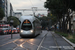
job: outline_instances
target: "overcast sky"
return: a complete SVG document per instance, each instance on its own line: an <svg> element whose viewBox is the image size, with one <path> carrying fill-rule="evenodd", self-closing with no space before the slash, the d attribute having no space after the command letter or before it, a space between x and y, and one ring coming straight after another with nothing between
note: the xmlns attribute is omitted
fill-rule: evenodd
<svg viewBox="0 0 75 50"><path fill-rule="evenodd" d="M11 3L13 7L13 9L16 13L17 12L16 9L31 9L31 7L37 7L37 9L47 9L45 8L44 7L44 2L47 0L10 0ZM34 12L30 11L26 11L25 10L24 15L32 14ZM36 14L40 13L43 14L47 14L47 11L37 11ZM19 12L20 12L20 11L19 10Z"/></svg>

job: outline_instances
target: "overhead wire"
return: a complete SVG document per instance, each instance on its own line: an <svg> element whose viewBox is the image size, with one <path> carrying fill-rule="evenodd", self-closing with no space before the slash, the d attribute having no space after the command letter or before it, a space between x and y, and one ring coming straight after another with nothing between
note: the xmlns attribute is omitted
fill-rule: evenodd
<svg viewBox="0 0 75 50"><path fill-rule="evenodd" d="M42 2L45 2L41 0L39 0Z"/></svg>
<svg viewBox="0 0 75 50"><path fill-rule="evenodd" d="M32 6L33 8L34 6L31 0L29 0ZM38 14L38 11L37 12Z"/></svg>
<svg viewBox="0 0 75 50"><path fill-rule="evenodd" d="M29 0L31 4L32 7L34 7L34 6L31 0ZM40 0L38 1L45 2L41 0ZM37 13L40 13L38 11L37 9Z"/></svg>
<svg viewBox="0 0 75 50"><path fill-rule="evenodd" d="M29 0L32 6L33 8L34 6L31 0Z"/></svg>

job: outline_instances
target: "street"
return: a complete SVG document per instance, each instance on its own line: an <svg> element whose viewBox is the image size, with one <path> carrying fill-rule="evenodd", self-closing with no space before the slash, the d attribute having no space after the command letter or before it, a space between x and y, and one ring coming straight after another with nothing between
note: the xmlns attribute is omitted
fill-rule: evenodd
<svg viewBox="0 0 75 50"><path fill-rule="evenodd" d="M75 50L73 47L62 38L60 38L62 37L56 34L52 31L50 31L42 30L42 33L34 38L22 38L18 35L20 34L13 34L13 38L11 40L11 35L10 34L8 35L0 35L0 50Z"/></svg>

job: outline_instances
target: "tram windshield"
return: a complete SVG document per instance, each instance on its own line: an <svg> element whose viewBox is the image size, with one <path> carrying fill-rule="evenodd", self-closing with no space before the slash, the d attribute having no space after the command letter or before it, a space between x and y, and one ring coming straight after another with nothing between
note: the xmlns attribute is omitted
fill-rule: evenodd
<svg viewBox="0 0 75 50"><path fill-rule="evenodd" d="M32 29L32 25L30 21L29 20L25 20L22 24L21 29L26 30L31 30Z"/></svg>

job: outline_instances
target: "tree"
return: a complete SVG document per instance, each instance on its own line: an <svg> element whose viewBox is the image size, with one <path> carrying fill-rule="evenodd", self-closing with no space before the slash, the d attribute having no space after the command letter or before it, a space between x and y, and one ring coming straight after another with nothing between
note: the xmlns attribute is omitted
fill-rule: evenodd
<svg viewBox="0 0 75 50"><path fill-rule="evenodd" d="M67 8L69 9L69 8L75 11L75 7L74 3L75 5L75 0L63 0Z"/></svg>
<svg viewBox="0 0 75 50"><path fill-rule="evenodd" d="M0 8L0 20L5 16L4 12L2 8Z"/></svg>
<svg viewBox="0 0 75 50"><path fill-rule="evenodd" d="M67 9L71 9L71 10L75 11L75 7L74 3L75 5L75 0L63 0L67 8ZM67 17L69 22L69 32L71 32L71 19L70 15L69 17L70 11L67 11L67 15L69 15Z"/></svg>
<svg viewBox="0 0 75 50"><path fill-rule="evenodd" d="M57 21L58 22L60 23L60 19L63 17L63 19L64 20L64 16L62 16L62 15L66 13L67 11L66 5L65 5L63 0L47 0L45 3L44 7L48 8L55 17L56 15ZM64 25L65 25L64 21L63 22L63 32L65 27ZM60 25L59 23L59 28L60 26ZM62 28L58 29L61 30L61 29Z"/></svg>
<svg viewBox="0 0 75 50"><path fill-rule="evenodd" d="M10 24L10 20L13 20L14 21L13 26L15 27L19 25L20 23L19 19L13 16L9 16L11 17L8 17L8 21Z"/></svg>
<svg viewBox="0 0 75 50"><path fill-rule="evenodd" d="M59 22L60 24L60 19L63 18L62 27L64 28L62 28L64 32L65 28L65 25L66 21L64 21L64 17L65 19L64 14L68 13L66 14L69 16L67 16L69 23L69 31L71 31L71 17L69 15L68 9L71 8L69 9L75 10L75 4L74 6L75 0L46 0L44 7L49 9L52 13L53 15L57 16Z"/></svg>

